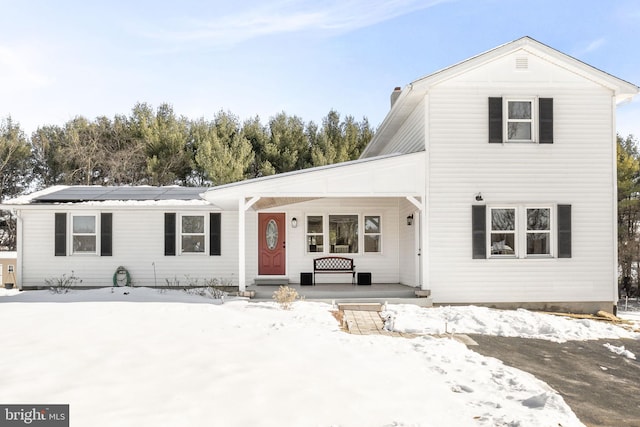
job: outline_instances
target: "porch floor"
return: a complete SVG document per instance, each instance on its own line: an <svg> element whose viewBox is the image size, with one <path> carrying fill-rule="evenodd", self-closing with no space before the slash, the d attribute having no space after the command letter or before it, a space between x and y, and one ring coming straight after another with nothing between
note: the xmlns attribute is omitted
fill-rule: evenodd
<svg viewBox="0 0 640 427"><path fill-rule="evenodd" d="M399 284L375 284L363 286L357 286L341 283L343 284L318 284L314 286L302 286L299 284L289 284L288 286L296 290L298 294L306 300L329 302L381 302L413 304L423 306L431 306L432 302L431 298L416 298L415 291L420 289ZM261 285L252 285L247 287L247 291L254 291L255 295L252 301L273 301L273 293L278 290L279 286Z"/></svg>

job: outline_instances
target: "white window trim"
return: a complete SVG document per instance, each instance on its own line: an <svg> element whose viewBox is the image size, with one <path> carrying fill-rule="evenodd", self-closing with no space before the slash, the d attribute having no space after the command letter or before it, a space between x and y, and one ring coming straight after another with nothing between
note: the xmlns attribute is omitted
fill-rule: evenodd
<svg viewBox="0 0 640 427"><path fill-rule="evenodd" d="M326 217L327 227L325 233L327 240L326 250L329 255L336 256L350 256L354 255L363 254L362 239L362 226L362 214L358 213L350 212L339 213L334 212L326 213ZM330 221L330 216L356 216L358 221L357 231L358 235L357 237L358 251L356 252L331 252L330 227L331 222Z"/></svg>
<svg viewBox="0 0 640 427"><path fill-rule="evenodd" d="M324 214L316 213L309 213L305 215L305 219L304 223L305 231L304 237L305 253L313 255L325 254L327 246L327 236L326 232L328 224L328 216ZM308 217L322 217L322 233L309 233L308 228ZM310 236L323 236L323 250L314 252L309 251L308 238Z"/></svg>
<svg viewBox="0 0 640 427"><path fill-rule="evenodd" d="M556 250L557 228L556 220L557 210L557 205L546 203L532 203L530 204L508 205L496 205L487 206L488 210L488 218L486 226L487 244L487 250L488 258L497 259L547 259L556 258ZM514 251L514 255L495 255L491 254L492 213L490 212L494 209L515 209ZM550 209L549 247L549 254L527 254L527 233L546 232L537 230L527 231L527 209Z"/></svg>
<svg viewBox="0 0 640 427"><path fill-rule="evenodd" d="M304 240L305 254L314 256L325 255L337 256L376 255L382 255L384 248L384 229L383 225L384 219L384 215L378 212L372 213L336 212L328 212L326 213L309 213L305 214L304 233ZM358 252L348 252L344 253L340 252L331 252L330 234L329 227L330 223L329 218L333 215L350 215L357 216L358 220ZM371 235L380 235L380 251L376 252L365 252L364 243L365 232L364 231L364 218L367 216L378 216L380 219L380 233L365 233ZM323 251L319 252L310 252L307 243L307 238L311 235L323 235ZM323 233L308 233L308 217L318 216L322 217Z"/></svg>
<svg viewBox="0 0 640 427"><path fill-rule="evenodd" d="M362 216L362 254L383 254L383 215L376 213L364 213ZM366 235L375 236L379 236L379 251L374 252L370 252L366 251L364 239L365 239ZM367 233L365 227L365 217L375 217L379 217L379 233Z"/></svg>
<svg viewBox="0 0 640 427"><path fill-rule="evenodd" d="M538 107L538 97L532 97L521 96L517 97L503 97L503 129L504 141L508 143L534 143L538 142L538 119L537 115ZM531 123L531 140L515 139L509 139L508 127L510 122L524 122ZM531 102L531 119L527 120L517 119L509 119L509 102Z"/></svg>
<svg viewBox="0 0 640 427"><path fill-rule="evenodd" d="M490 206L487 224L487 253L492 258L518 258L520 253L519 246L519 235L518 231L519 227L519 222L518 207L511 205L498 205L494 206ZM494 232L492 228L492 210L507 209L514 210L515 222L513 231L507 230L495 230L496 234L514 234L514 247L512 248L515 254L492 254L492 247L491 236Z"/></svg>
<svg viewBox="0 0 640 427"><path fill-rule="evenodd" d="M99 255L99 249L101 245L100 236L100 231L101 227L99 214L94 212L77 212L68 215L68 223L67 227L69 231L68 234L68 243L70 250L71 256L94 256ZM76 217L83 217L86 216L93 216L95 220L95 233L75 233L73 229L74 219ZM84 251L80 252L76 252L74 248L74 236L95 236L95 251L89 252Z"/></svg>
<svg viewBox="0 0 640 427"><path fill-rule="evenodd" d="M206 256L209 252L209 228L208 213L198 212L183 212L178 214L177 235L177 246L179 250L175 252L185 256ZM203 217L204 225L204 229L203 233L182 233L182 223L183 217L190 217L192 216L198 216ZM182 241L182 236L195 236L203 234L204 246L203 251L199 252L191 252L183 250Z"/></svg>
<svg viewBox="0 0 640 427"><path fill-rule="evenodd" d="M557 214L557 210L555 206L544 204L532 204L523 206L522 210L524 238L523 239L523 252L524 257L532 259L535 258L555 258L556 234L556 223L555 218ZM550 226L548 231L542 230L527 230L527 209L549 209L549 220ZM530 233L549 233L549 254L527 254L527 235Z"/></svg>

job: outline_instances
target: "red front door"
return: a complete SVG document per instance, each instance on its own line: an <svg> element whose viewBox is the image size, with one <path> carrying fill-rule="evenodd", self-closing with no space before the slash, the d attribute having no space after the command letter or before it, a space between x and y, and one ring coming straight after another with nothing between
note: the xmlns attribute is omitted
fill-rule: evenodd
<svg viewBox="0 0 640 427"><path fill-rule="evenodd" d="M285 275L285 269L286 252L285 217L285 213L258 213L258 220L259 222L258 233L259 266L258 271L259 275Z"/></svg>

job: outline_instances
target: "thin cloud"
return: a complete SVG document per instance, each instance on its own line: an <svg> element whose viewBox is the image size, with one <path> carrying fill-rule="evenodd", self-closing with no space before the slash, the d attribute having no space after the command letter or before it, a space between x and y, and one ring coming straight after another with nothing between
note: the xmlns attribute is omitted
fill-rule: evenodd
<svg viewBox="0 0 640 427"><path fill-rule="evenodd" d="M589 54L590 53L596 51L602 47L606 44L606 39L604 38L600 38L590 42L589 44L576 52L575 52L574 56L578 57Z"/></svg>
<svg viewBox="0 0 640 427"><path fill-rule="evenodd" d="M273 3L205 20L192 20L173 29L161 31L149 31L145 33L146 37L161 41L180 44L198 42L223 47L228 47L254 38L287 33L306 32L319 32L332 35L348 32L370 26L420 10L426 9L451 0L334 0L327 2L307 1L303 0Z"/></svg>

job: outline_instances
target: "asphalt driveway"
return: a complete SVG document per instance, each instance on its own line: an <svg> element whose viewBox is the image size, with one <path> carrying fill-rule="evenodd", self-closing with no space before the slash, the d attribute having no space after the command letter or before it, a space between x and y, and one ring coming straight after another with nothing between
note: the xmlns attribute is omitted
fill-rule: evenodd
<svg viewBox="0 0 640 427"><path fill-rule="evenodd" d="M614 339L558 343L542 340L474 335L468 335L479 344L468 348L483 355L498 358L506 364L530 373L548 384L563 396L565 401L584 424L590 427L640 427L640 340ZM617 347L623 346L636 355L637 360L615 354L605 347L605 342Z"/></svg>

